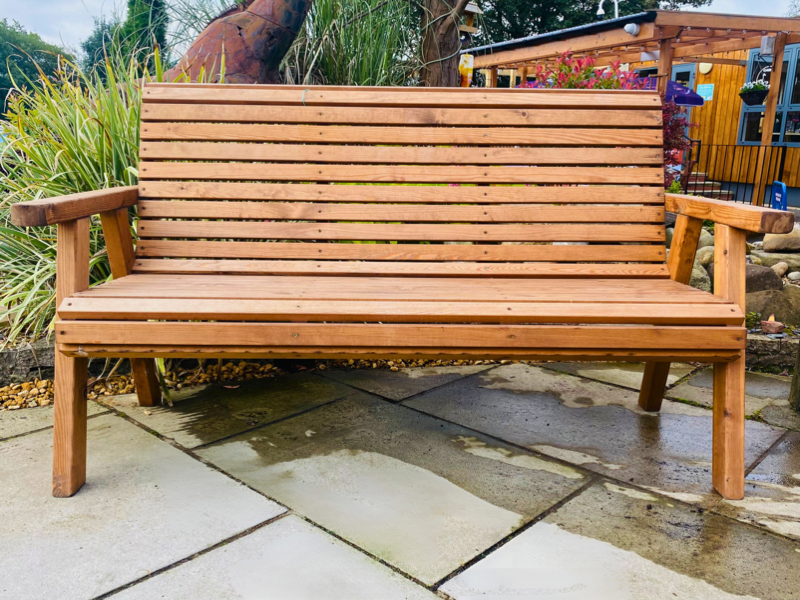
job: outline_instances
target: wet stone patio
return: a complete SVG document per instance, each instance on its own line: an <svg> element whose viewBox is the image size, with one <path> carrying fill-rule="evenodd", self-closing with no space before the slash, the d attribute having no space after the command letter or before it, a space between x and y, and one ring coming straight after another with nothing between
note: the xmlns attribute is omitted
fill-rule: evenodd
<svg viewBox="0 0 800 600"><path fill-rule="evenodd" d="M641 364L552 363L438 367L398 370L317 371L177 392L173 407L142 409L133 396L108 397L103 404L90 402L88 484L71 500L50 497L52 407L0 413L0 599L18 600L113 598L117 600L324 600L393 599L516 600L797 600L800 596L800 419L788 406L789 378L756 374L747 376L747 491L743 501L725 501L711 488L711 379L709 369L674 364L661 414L643 413L636 404Z"/></svg>

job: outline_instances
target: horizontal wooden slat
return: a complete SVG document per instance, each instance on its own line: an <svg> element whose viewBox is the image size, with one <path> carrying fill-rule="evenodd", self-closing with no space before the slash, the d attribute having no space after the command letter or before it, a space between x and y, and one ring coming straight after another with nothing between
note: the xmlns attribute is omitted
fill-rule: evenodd
<svg viewBox="0 0 800 600"><path fill-rule="evenodd" d="M462 148L418 146L365 146L270 144L198 142L142 142L139 153L143 159L260 161L282 162L402 164L427 164L468 165L472 164L507 165L659 165L663 162L663 151L659 148L567 148L563 147L485 148L472 147Z"/></svg>
<svg viewBox="0 0 800 600"><path fill-rule="evenodd" d="M353 220L418 222L473 222L518 223L527 222L550 223L572 223L589 222L612 223L664 223L664 211L661 207L629 206L447 206L335 204L297 203L178 201L141 201L138 206L140 218L153 218L237 219L308 220L322 221Z"/></svg>
<svg viewBox="0 0 800 600"><path fill-rule="evenodd" d="M344 185L247 183L239 182L209 182L139 181L139 194L141 198L163 198L261 200L295 200L304 201L416 203L502 203L506 204L527 203L567 203L664 204L664 188L654 187L578 186L562 187L482 186L462 186L458 187L440 186Z"/></svg>
<svg viewBox="0 0 800 600"><path fill-rule="evenodd" d="M275 359L283 358L340 359L360 358L465 360L502 359L545 361L611 361L703 362L708 363L729 362L740 359L740 350L670 350L586 349L582 350L560 349L539 350L504 348L499 349L380 347L346 347L230 346L183 346L121 345L57 344L57 350L69 356L79 357L132 358L140 357L189 358L227 358L231 357Z"/></svg>
<svg viewBox="0 0 800 600"><path fill-rule="evenodd" d="M472 128L424 127L332 126L298 125L220 124L190 123L143 123L141 127L141 139L146 141L155 140L170 140L332 143L415 145L449 144L462 145L530 145L591 146L661 146L663 132L659 129L563 128L500 128L478 127Z"/></svg>
<svg viewBox="0 0 800 600"><path fill-rule="evenodd" d="M194 300L190 302L178 299L68 298L59 306L59 315L66 320L151 320L278 321L376 322L503 323L551 323L725 325L741 325L744 317L736 305L616 304L599 304L588 302L571 303L568 310L557 304L550 303L488 302L378 302L372 301L352 302L276 300Z"/></svg>
<svg viewBox="0 0 800 600"><path fill-rule="evenodd" d="M649 91L550 90L544 91L521 89L511 93L482 90L463 92L457 88L418 89L411 93L391 87L375 88L353 88L345 89L322 86L293 87L255 86L232 88L227 86L207 87L173 87L148 85L144 87L143 98L144 103L157 102L215 104L239 104L317 106L412 106L455 107L506 107L615 108L630 108L653 109L661 106L661 100L657 93Z"/></svg>
<svg viewBox="0 0 800 600"><path fill-rule="evenodd" d="M139 163L139 178L144 179L256 180L287 181L309 181L407 183L546 183L569 184L599 183L640 184L663 184L663 170L658 168L569 167L417 166L394 165L388 166L362 165L214 163L155 162L149 161Z"/></svg>
<svg viewBox="0 0 800 600"><path fill-rule="evenodd" d="M459 277L484 275L494 277L611 277L668 278L670 274L666 264L613 264L530 263L526 264L512 263L422 262L305 261L204 260L136 259L133 271L137 273L184 273L188 274L209 273L215 274L294 275L355 275Z"/></svg>
<svg viewBox="0 0 800 600"><path fill-rule="evenodd" d="M292 259L408 261L509 261L614 262L628 261L635 262L664 262L666 255L665 245L495 245L404 244L282 243L248 242L181 241L140 239L137 244L137 257Z"/></svg>
<svg viewBox="0 0 800 600"><path fill-rule="evenodd" d="M660 110L603 110L601 119L594 108L581 110L537 108L533 109L515 108L489 109L461 108L346 107L304 106L170 104L146 103L142 106L141 117L144 122L166 121L260 123L288 123L396 125L499 126L572 126L633 127L662 126L662 115Z"/></svg>
<svg viewBox="0 0 800 600"><path fill-rule="evenodd" d="M548 279L465 277L460 278L402 277L251 276L243 275L182 275L134 274L73 294L77 297L177 298L284 299L378 301L433 301L437 302L476 301L502 302L515 301L538 302L585 302L588 294L595 303L670 303L683 304L716 303L730 304L726 300L668 279L594 279L558 278Z"/></svg>
<svg viewBox="0 0 800 600"><path fill-rule="evenodd" d="M172 344L177 340L186 345L202 345L221 340L233 345L325 346L418 347L525 348L561 348L580 349L591 348L660 349L744 349L746 330L742 327L616 326L568 325L471 325L397 324L227 323L201 323L98 321L61 321L56 326L56 339L58 343L87 344Z"/></svg>
<svg viewBox="0 0 800 600"><path fill-rule="evenodd" d="M404 240L445 241L559 241L588 242L617 241L644 242L663 242L665 237L664 225L531 224L475 225L412 224L294 223L290 222L270 223L243 221L232 222L216 221L164 221L143 219L138 222L138 233L140 238L186 238L300 240L378 240L389 241Z"/></svg>

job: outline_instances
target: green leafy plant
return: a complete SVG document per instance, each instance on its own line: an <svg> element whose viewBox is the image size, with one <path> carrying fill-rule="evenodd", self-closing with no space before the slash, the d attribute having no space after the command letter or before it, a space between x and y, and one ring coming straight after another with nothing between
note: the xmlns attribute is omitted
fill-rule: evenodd
<svg viewBox="0 0 800 600"><path fill-rule="evenodd" d="M38 82L15 79L7 101L5 120L0 122L0 192L0 319L9 323L3 343L8 343L21 334L34 337L39 336L50 327L55 311L55 227L21 229L10 222L10 206L17 202L106 188L136 184L139 141L140 101L143 80L162 79L164 71L158 49L143 62L136 52L126 60L119 48L111 48L105 69L85 72L74 63L64 60L51 79L41 72ZM98 218L91 221L91 243L90 286L105 281L111 276Z"/></svg>
<svg viewBox="0 0 800 600"><path fill-rule="evenodd" d="M744 84L740 89L740 94L752 92L763 91L769 91L769 84L765 82L761 81L752 81Z"/></svg>
<svg viewBox="0 0 800 600"><path fill-rule="evenodd" d="M666 190L667 193L680 194L684 191L679 181L674 180L669 186Z"/></svg>
<svg viewBox="0 0 800 600"><path fill-rule="evenodd" d="M621 70L619 60L604 68L596 68L596 62L592 57L574 58L571 52L565 52L558 57L552 66L536 65L535 80L521 84L516 87L529 88L590 89L641 89L647 81L638 77L634 72Z"/></svg>

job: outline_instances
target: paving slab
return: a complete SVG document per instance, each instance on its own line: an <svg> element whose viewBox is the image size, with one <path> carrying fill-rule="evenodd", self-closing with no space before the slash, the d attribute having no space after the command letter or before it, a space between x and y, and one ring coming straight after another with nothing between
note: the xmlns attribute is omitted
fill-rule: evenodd
<svg viewBox="0 0 800 600"><path fill-rule="evenodd" d="M429 585L436 582L589 481L576 469L500 443L401 406L361 393L360 397L348 399L259 430L246 433L197 451L203 458L375 556Z"/></svg>
<svg viewBox="0 0 800 600"><path fill-rule="evenodd" d="M710 507L719 498L711 487L712 428L711 412L703 408L665 401L661 413L646 413L638 407L636 392L524 364L502 366L484 374L431 391L404 403L417 409L620 480L650 487L662 493ZM746 425L746 462L751 465L784 433L762 423L748 421Z"/></svg>
<svg viewBox="0 0 800 600"><path fill-rule="evenodd" d="M516 600L520 598L536 598L581 600L796 600L800 592L800 579L797 572L798 545L788 540L762 532L736 521L695 509L645 491L606 482L594 485L442 586L440 591L457 600Z"/></svg>
<svg viewBox="0 0 800 600"><path fill-rule="evenodd" d="M543 363L538 366L561 372L577 375L591 379L637 390L641 388L642 379L644 370L644 363L612 362L607 363L597 362L566 362L562 363ZM670 373L668 377L668 385L672 385L692 372L696 367L683 363L672 363L670 367Z"/></svg>
<svg viewBox="0 0 800 600"><path fill-rule="evenodd" d="M778 401L762 409L760 415L763 420L771 425L788 429L795 431L800 431L800 413L790 407L788 400Z"/></svg>
<svg viewBox="0 0 800 600"><path fill-rule="evenodd" d="M48 428L53 426L53 404L44 407L20 409L15 411L6 411L0 412L0 440ZM108 409L93 401L88 401L87 411L88 417L108 412Z"/></svg>
<svg viewBox="0 0 800 600"><path fill-rule="evenodd" d="M370 370L359 369L355 370L338 370L321 372L324 376L359 389L393 400L399 401L462 378L491 368L496 365L469 365L463 366L428 367L402 369L397 371L392 371L380 369Z"/></svg>
<svg viewBox="0 0 800 600"><path fill-rule="evenodd" d="M339 399L352 394L353 390L339 383L308 373L303 373L273 378L211 385L197 390L184 390L173 399L174 406L140 407L134 394L108 398L108 404L130 416L149 428L187 448L195 448Z"/></svg>
<svg viewBox="0 0 800 600"><path fill-rule="evenodd" d="M739 501L723 500L716 506L715 511L740 520L751 523L788 537L800 540L800 433L789 431L746 478L745 498Z"/></svg>
<svg viewBox="0 0 800 600"><path fill-rule="evenodd" d="M437 596L330 535L295 516L288 516L261 528L228 544L133 586L113 596L114 600L152 600L158 598L173 600L252 600L266 598L282 600L373 600L378 597L382 600L437 600Z"/></svg>
<svg viewBox="0 0 800 600"><path fill-rule="evenodd" d="M778 403L787 403L792 378L775 375L751 372L747 372L745 380L745 409L748 416L754 415L768 406ZM713 403L713 369L709 367L697 372L686 381L671 389L664 395L668 398L686 400L711 407Z"/></svg>
<svg viewBox="0 0 800 600"><path fill-rule="evenodd" d="M88 482L72 499L56 499L51 496L52 434L47 430L0 443L0 571L0 598L12 600L82 600L103 594L218 543L282 513L285 509L116 415L102 415L89 420Z"/></svg>

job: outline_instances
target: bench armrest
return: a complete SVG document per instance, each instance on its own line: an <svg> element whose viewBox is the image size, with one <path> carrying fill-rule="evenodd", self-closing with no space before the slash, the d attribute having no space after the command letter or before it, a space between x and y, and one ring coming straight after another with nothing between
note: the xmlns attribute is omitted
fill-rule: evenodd
<svg viewBox="0 0 800 600"><path fill-rule="evenodd" d="M701 197L667 193L666 198L666 211L698 219L710 220L716 223L747 231L762 233L789 233L794 225L794 214L790 212L777 210L760 206L749 205Z"/></svg>
<svg viewBox="0 0 800 600"><path fill-rule="evenodd" d="M11 219L14 224L21 227L44 226L71 221L91 216L95 214L113 211L135 205L138 199L138 186L126 186L73 194L52 198L46 198L25 202L18 203L11 206Z"/></svg>

